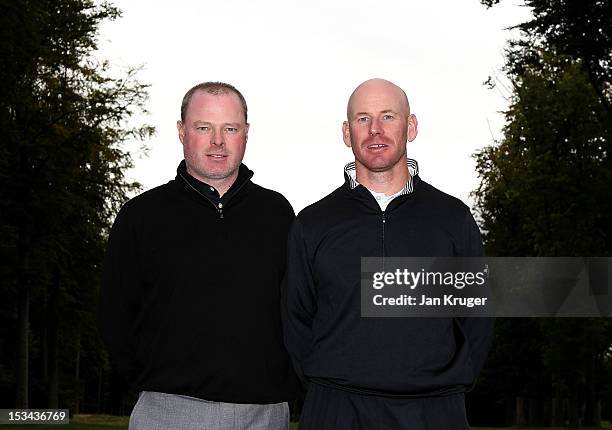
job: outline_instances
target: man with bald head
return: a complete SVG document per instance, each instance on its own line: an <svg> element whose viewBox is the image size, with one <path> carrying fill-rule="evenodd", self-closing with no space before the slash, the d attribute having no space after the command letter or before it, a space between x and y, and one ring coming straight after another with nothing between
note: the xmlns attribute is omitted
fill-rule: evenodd
<svg viewBox="0 0 612 430"><path fill-rule="evenodd" d="M344 143L353 150L354 161L344 167L345 183L319 202L302 210L293 224L289 236L287 273L285 280L286 294L285 343L308 388L300 422L300 429L411 429L460 430L469 428L465 412L464 395L473 385L485 360L492 332L492 320L482 318L361 318L361 257L483 256L481 234L467 206L457 199L441 192L420 178L417 161L407 157L406 145L416 138L418 123L401 88L387 80L373 79L360 84L349 97L347 118L342 127Z"/></svg>

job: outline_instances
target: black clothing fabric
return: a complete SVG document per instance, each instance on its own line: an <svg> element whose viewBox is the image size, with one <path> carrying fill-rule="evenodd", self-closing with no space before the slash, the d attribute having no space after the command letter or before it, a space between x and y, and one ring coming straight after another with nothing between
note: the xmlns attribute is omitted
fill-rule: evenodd
<svg viewBox="0 0 612 430"><path fill-rule="evenodd" d="M200 181L187 173L185 161L182 161L177 170L177 177L179 177L186 182L185 183L212 202L219 209L218 203L221 203L221 209L240 189L244 184L252 178L253 172L243 165L239 168L238 176L233 184L223 196L220 196L218 191L212 186Z"/></svg>
<svg viewBox="0 0 612 430"><path fill-rule="evenodd" d="M362 184L351 190L348 176L345 184L320 201L302 210L293 224L289 235L286 292L285 344L306 379L317 384L360 394L401 398L449 395L467 391L474 383L485 360L492 334L493 320L486 318L360 318L361 257L420 257L483 256L483 247L479 231L467 206L457 199L441 192L415 175L412 193L396 197L383 212L370 192Z"/></svg>
<svg viewBox="0 0 612 430"><path fill-rule="evenodd" d="M110 235L102 281L99 315L100 330L114 364L135 391L154 391L191 396L212 401L262 404L286 401L292 397L293 371L283 343L280 313L280 285L285 271L287 234L294 215L291 205L281 194L251 183L252 172L241 164L237 180L223 197L216 201L205 193L210 187L188 175L183 161L178 169L176 178L127 202L118 214Z"/></svg>
<svg viewBox="0 0 612 430"><path fill-rule="evenodd" d="M402 429L417 430L468 430L469 426L467 420L465 406L465 397L463 393L445 396L412 398L387 398L348 392L311 383L307 393L299 425L299 430L394 430Z"/></svg>

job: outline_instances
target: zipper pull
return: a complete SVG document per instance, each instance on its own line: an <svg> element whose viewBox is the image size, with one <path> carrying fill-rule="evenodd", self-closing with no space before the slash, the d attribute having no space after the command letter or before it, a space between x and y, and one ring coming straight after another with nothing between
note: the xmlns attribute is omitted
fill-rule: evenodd
<svg viewBox="0 0 612 430"><path fill-rule="evenodd" d="M383 212L382 215L382 223L384 224L386 221L385 212Z"/></svg>

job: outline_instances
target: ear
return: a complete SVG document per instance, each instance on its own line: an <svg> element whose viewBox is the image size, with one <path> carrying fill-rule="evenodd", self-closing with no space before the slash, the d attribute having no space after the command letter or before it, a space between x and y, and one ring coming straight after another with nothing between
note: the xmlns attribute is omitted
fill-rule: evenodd
<svg viewBox="0 0 612 430"><path fill-rule="evenodd" d="M407 125L407 140L411 142L412 141L417 137L418 129L418 121L415 115L414 114L410 114L408 118Z"/></svg>
<svg viewBox="0 0 612 430"><path fill-rule="evenodd" d="M249 141L248 140L248 134L250 127L250 125L251 124L247 123L245 125L245 142Z"/></svg>
<svg viewBox="0 0 612 430"><path fill-rule="evenodd" d="M348 121L344 121L342 126L342 130L343 138L344 142L347 147L351 147L352 145L350 133L350 129Z"/></svg>
<svg viewBox="0 0 612 430"><path fill-rule="evenodd" d="M176 123L178 134L179 139L181 143L182 145L184 141L185 132L185 128L183 123L180 120Z"/></svg>

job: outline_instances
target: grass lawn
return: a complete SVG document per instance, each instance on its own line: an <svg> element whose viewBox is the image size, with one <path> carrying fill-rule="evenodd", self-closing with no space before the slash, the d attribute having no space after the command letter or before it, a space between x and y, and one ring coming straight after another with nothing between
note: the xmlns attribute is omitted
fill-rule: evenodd
<svg viewBox="0 0 612 430"><path fill-rule="evenodd" d="M58 428L66 428L72 430L97 430L128 429L128 417L122 417L102 415L78 415L72 418L69 425L44 425L40 424L34 425L2 425L1 430L6 430L10 429L19 430L58 430ZM507 429L524 430L567 430L566 428L560 427L506 427ZM582 430L612 430L612 423L604 422L601 427L595 428L591 427L587 428L582 428ZM472 427L473 430L499 430L503 428L477 427ZM297 423L291 423L290 430L297 430Z"/></svg>
<svg viewBox="0 0 612 430"><path fill-rule="evenodd" d="M569 430L565 427L530 427L526 426L524 427L514 426L512 427L472 427L472 430L498 430L502 429L523 430ZM602 422L602 427L581 427L580 430L612 430L612 423L608 422Z"/></svg>
<svg viewBox="0 0 612 430"><path fill-rule="evenodd" d="M472 430L499 430L503 429L518 430L567 430L570 428L564 427L534 427L524 426L526 427L518 426L513 426L511 427L471 427ZM579 430L608 430L612 429L612 425L609 423L602 423L602 427L580 427Z"/></svg>

